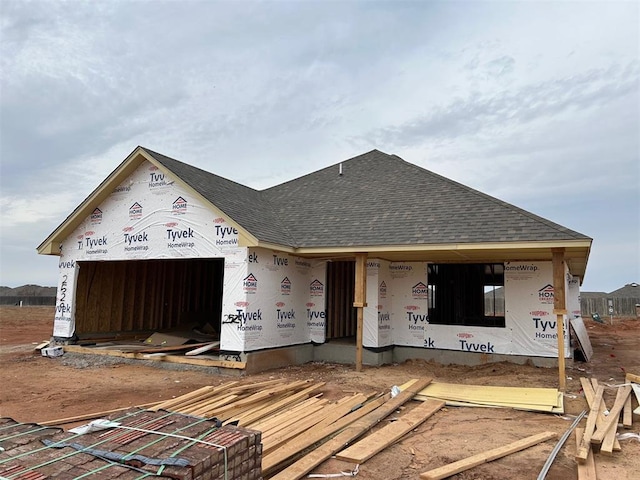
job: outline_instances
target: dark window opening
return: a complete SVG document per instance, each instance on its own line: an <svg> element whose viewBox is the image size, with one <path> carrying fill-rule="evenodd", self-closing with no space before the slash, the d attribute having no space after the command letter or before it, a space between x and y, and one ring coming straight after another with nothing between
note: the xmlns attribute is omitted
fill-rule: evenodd
<svg viewBox="0 0 640 480"><path fill-rule="evenodd" d="M428 269L429 315L429 322L433 324L496 327L505 327L504 302L504 264L429 264Z"/></svg>

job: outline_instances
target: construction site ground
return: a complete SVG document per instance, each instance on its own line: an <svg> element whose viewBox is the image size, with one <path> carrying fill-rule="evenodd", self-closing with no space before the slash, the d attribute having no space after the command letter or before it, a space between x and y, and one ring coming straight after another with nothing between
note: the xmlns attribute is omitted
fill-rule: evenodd
<svg viewBox="0 0 640 480"><path fill-rule="evenodd" d="M58 358L47 358L34 351L35 345L49 339L52 331L54 307L0 307L0 416L23 422L41 422L170 399L206 385L218 385L234 379L242 383L274 379L296 380L307 379L326 383L322 391L325 398L334 400L355 392L372 392L386 390L414 378L429 377L438 382L519 387L559 387L558 369L500 362L472 367L421 361L412 361L380 367L366 367L358 373L353 366L324 363L314 363L236 377L222 376L202 367L68 353ZM595 353L589 363L568 360L566 369L565 416L495 408L446 407L409 434L360 466L358 478L373 480L418 479L420 473L544 431L555 431L559 438L572 423L573 418L588 407L581 390L580 377L595 378L601 383L612 385L623 383L627 372L640 375L640 319L613 318L599 324L588 317L584 319ZM460 480L536 479L555 444L555 439L450 477ZM620 441L622 450L611 456L595 455L599 480L636 480L640 471L640 442L631 439ZM546 479L564 480L577 478L575 456L575 440L572 435L561 450L548 472ZM322 473L334 473L353 469L354 465L331 458L314 471ZM607 388L604 397L609 408L613 405L615 390ZM640 418L634 414L632 432L640 432ZM64 425L67 429L80 423Z"/></svg>

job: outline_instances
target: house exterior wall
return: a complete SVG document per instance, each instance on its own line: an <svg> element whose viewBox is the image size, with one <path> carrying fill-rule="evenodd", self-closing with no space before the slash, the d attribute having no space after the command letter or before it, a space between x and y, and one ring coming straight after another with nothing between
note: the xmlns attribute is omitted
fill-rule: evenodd
<svg viewBox="0 0 640 480"><path fill-rule="evenodd" d="M75 292L79 269L82 261L188 258L223 258L233 266L239 264L246 255L246 248L238 248L238 233L225 218L218 215L183 188L170 176L162 173L149 162L143 162L127 180L117 187L61 244L58 289L53 336L61 338L71 338L75 331ZM228 270L225 264L225 275Z"/></svg>
<svg viewBox="0 0 640 480"><path fill-rule="evenodd" d="M367 271L367 305L364 317L363 345L372 349L391 345L415 347L439 350L457 350L462 352L549 357L557 357L557 343L556 316L553 309L554 305L553 270L551 262L505 262L505 328L430 324L428 320L427 263L423 262L392 263L381 260L369 259ZM565 276L569 312L573 311L579 294L577 283L567 281L571 278L568 272ZM569 340L565 317L565 353L570 356Z"/></svg>
<svg viewBox="0 0 640 480"><path fill-rule="evenodd" d="M233 269L225 270L225 284L223 296L223 313L221 339L221 349L241 352L313 342L322 344L325 340L325 290L326 262L310 260L280 252L259 248L248 248L246 254Z"/></svg>

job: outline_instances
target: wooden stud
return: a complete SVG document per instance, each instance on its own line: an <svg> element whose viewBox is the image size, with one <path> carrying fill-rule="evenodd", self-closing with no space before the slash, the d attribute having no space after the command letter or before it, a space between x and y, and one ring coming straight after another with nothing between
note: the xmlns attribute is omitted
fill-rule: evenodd
<svg viewBox="0 0 640 480"><path fill-rule="evenodd" d="M633 421L632 416L632 398L630 394L624 404L623 413L623 427L626 429L632 428Z"/></svg>
<svg viewBox="0 0 640 480"><path fill-rule="evenodd" d="M366 281L367 253L358 253L356 256L355 279L354 306L357 310L356 348L356 371L362 371L363 342L363 333L364 311L364 307L366 307Z"/></svg>
<svg viewBox="0 0 640 480"><path fill-rule="evenodd" d="M564 315L566 311L565 286L564 253L564 248L552 248L553 277L554 291L554 312L556 315L558 355L559 385L559 389L564 392L566 387L564 340Z"/></svg>

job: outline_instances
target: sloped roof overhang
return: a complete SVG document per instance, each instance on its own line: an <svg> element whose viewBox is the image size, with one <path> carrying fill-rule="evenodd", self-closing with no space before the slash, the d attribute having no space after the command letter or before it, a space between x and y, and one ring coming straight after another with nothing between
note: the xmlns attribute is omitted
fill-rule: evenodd
<svg viewBox="0 0 640 480"><path fill-rule="evenodd" d="M60 255L60 245L93 211L97 207L109 197L115 188L123 183L145 160L150 162L165 174L172 173L163 165L141 147L137 147L64 221L37 247L37 253L44 255ZM239 233L239 245L246 246L257 244L258 240L239 224L235 223L231 217L211 203L201 194L177 176L172 175L179 184L212 210L215 214L226 217L229 222Z"/></svg>

